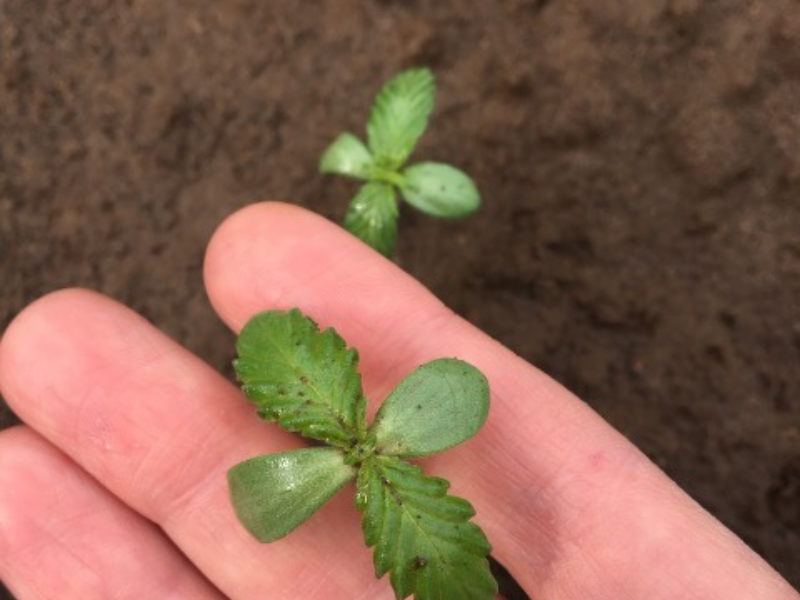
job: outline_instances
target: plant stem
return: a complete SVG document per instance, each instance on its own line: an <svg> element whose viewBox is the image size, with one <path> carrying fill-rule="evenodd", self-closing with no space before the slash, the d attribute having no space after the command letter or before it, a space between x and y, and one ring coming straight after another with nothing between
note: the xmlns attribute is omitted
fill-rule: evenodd
<svg viewBox="0 0 800 600"><path fill-rule="evenodd" d="M394 170L390 170L375 166L370 173L370 179L385 182L393 185L402 190L406 185L406 180L401 174Z"/></svg>

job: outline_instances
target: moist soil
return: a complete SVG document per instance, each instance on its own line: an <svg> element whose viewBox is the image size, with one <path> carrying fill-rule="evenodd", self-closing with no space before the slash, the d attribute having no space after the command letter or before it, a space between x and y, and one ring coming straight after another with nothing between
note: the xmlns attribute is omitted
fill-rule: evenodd
<svg viewBox="0 0 800 600"><path fill-rule="evenodd" d="M800 4L795 0L510 0L502 2L431 0L296 3L254 0L173 2L85 0L50 2L5 0L0 6L0 316L3 328L24 305L52 289L76 285L97 289L127 303L220 370L229 373L233 339L213 315L201 286L203 247L223 217L254 200L279 197L339 221L355 185L316 173L319 154L341 129L361 134L373 95L384 80L406 66L429 65L438 77L437 109L415 157L454 163L475 177L485 201L479 213L466 221L438 222L403 208L396 261L451 307L573 390L793 583L800 584L800 192ZM3 408L3 426L16 420Z"/></svg>

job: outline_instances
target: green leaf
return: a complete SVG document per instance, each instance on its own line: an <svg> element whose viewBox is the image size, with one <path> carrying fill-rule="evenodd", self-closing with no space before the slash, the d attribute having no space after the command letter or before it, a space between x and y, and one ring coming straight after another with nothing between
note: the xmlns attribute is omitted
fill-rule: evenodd
<svg viewBox="0 0 800 600"><path fill-rule="evenodd" d="M255 403L262 418L275 421L284 429L346 449L363 440L365 435L365 402L357 369L358 355L354 349L348 349L344 340L332 329L320 332L315 322L295 309L288 311L268 311L255 315L242 329L236 344L238 359L233 362L244 394Z"/></svg>
<svg viewBox="0 0 800 600"><path fill-rule="evenodd" d="M345 464L343 452L332 448L310 448L254 457L229 469L227 476L231 500L239 520L252 535L261 542L272 542L288 534L308 518L348 481L356 477L356 469Z"/></svg>
<svg viewBox="0 0 800 600"><path fill-rule="evenodd" d="M424 162L412 166L404 170L405 185L401 191L403 198L410 204L419 210L432 216L446 218L459 218L467 216L477 210L480 204L480 195L473 181L463 172L446 164L431 162Z"/></svg>
<svg viewBox="0 0 800 600"><path fill-rule="evenodd" d="M416 600L488 600L494 598L498 587L490 572L487 556L491 548L481 529L469 520L475 513L468 501L445 494L449 484L443 479L424 476L418 467L394 457L373 456L362 463L357 482L357 506L362 513L362 527L367 545L375 548L373 554L376 576L381 578L387 571L398 600L413 594Z"/></svg>
<svg viewBox="0 0 800 600"><path fill-rule="evenodd" d="M380 166L389 169L397 169L403 164L413 150L426 127L428 118L434 104L435 86L433 74L427 69L412 69L400 73L387 82L378 93L371 110L367 126L367 141L376 161Z"/></svg>
<svg viewBox="0 0 800 600"><path fill-rule="evenodd" d="M393 188L388 183L376 182L369 182L363 185L348 207L344 221L344 227L354 235L385 256L391 257L393 250L397 232L398 207Z"/></svg>
<svg viewBox="0 0 800 600"><path fill-rule="evenodd" d="M325 151L320 162L320 172L325 173L334 173L361 179L367 179L373 166L373 160L369 151L359 139L348 133L342 133L337 138Z"/></svg>
<svg viewBox="0 0 800 600"><path fill-rule="evenodd" d="M425 456L452 447L476 434L487 417L489 405L489 387L485 377L478 369L463 361L445 358L431 361L419 367L403 379L391 392L381 406L369 431L376 438L376 451L382 454L409 457Z"/></svg>

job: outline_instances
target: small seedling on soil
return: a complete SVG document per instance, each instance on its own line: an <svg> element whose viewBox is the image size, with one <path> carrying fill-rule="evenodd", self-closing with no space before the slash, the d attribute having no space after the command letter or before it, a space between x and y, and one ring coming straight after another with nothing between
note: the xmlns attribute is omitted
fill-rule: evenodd
<svg viewBox="0 0 800 600"><path fill-rule="evenodd" d="M487 417L489 402L488 382L478 369L460 360L447 358L430 361L406 376L388 395L370 426L365 423L366 402L357 369L358 355L332 328L321 332L314 322L296 310L260 312L245 325L238 339L235 366L244 394L256 405L259 416L317 442L316 446L252 458L231 468L228 473L230 496L239 520L261 542L273 542L293 531L350 480L356 482L355 506L362 514L362 528L367 546L373 547L375 574L379 578L388 572L398 600L413 595L416 600L487 600L494 597L498 588L489 570L488 557L491 548L482 530L471 520L475 511L467 501L447 494L448 481L424 475L419 467L405 460L445 450L475 435Z"/></svg>
<svg viewBox="0 0 800 600"><path fill-rule="evenodd" d="M443 218L461 218L476 211L480 203L480 196L474 183L465 173L449 165L435 162L424 162L403 167L425 129L434 104L435 85L432 73L427 69L412 69L400 73L385 84L376 97L367 122L367 146L351 133L343 133L325 150L320 163L320 172L338 174L362 180L364 184L350 203L344 219L344 228L386 256L392 255L397 233L398 205L396 191L409 204L426 214Z"/></svg>

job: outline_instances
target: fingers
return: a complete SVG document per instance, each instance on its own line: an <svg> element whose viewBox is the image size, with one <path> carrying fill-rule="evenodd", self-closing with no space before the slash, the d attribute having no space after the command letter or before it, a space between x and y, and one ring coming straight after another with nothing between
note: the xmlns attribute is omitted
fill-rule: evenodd
<svg viewBox="0 0 800 600"><path fill-rule="evenodd" d="M224 472L243 459L296 446L298 440L257 419L252 408L229 383L126 308L91 292L68 291L47 296L27 309L10 325L0 345L0 383L3 395L18 415L134 510L158 524L192 562L229 598L353 598L366 591L375 599L388 592L384 582L371 590L373 579L369 554L353 531L359 527L351 499L341 494L287 539L268 545L259 544L248 535L236 520L228 499Z"/></svg>
<svg viewBox="0 0 800 600"><path fill-rule="evenodd" d="M221 596L208 582L166 539L152 524L128 508L51 445L27 428L17 428L0 432L0 577L20 600L53 598L90 600L96 598L191 598L201 600L223 600Z"/></svg>
<svg viewBox="0 0 800 600"><path fill-rule="evenodd" d="M221 317L236 331L255 312L269 308L298 307L324 326L334 326L360 353L366 391L374 404L405 374L423 362L441 356L456 356L477 365L488 377L492 390L492 406L486 426L473 440L427 462L429 468L453 481L453 492L471 499L498 557L532 596L552 598L639 598L680 597L725 598L733 595L764 598L786 598L795 596L766 565L684 495L624 439L563 388L449 312L418 283L334 225L301 209L279 204L263 204L247 208L228 220L216 233L207 253L206 280L210 298Z"/></svg>
<svg viewBox="0 0 800 600"><path fill-rule="evenodd" d="M368 395L377 398L420 361L451 354L473 362L488 375L493 387L493 406L487 426L475 439L427 464L454 481L454 492L472 499L499 557L534 596L561 598L677 597L696 589L696 597L713 598L740 595L763 598L796 597L768 569L681 494L621 438L560 387L449 313L418 284L324 220L296 209L273 204L244 210L220 229L208 253L207 276L210 295L223 316L236 328L257 309L296 305L325 325L333 325L361 351ZM252 410L228 384L128 310L90 293L70 292L52 295L22 313L0 343L0 388L16 412L130 506L157 522L228 597L317 598L377 598L389 591L384 581L372 588L368 553L361 545L351 499L341 496L286 540L265 546L252 542L234 520L225 489L223 471L243 458L288 448L297 441L253 420ZM714 584L722 579L730 590Z"/></svg>

